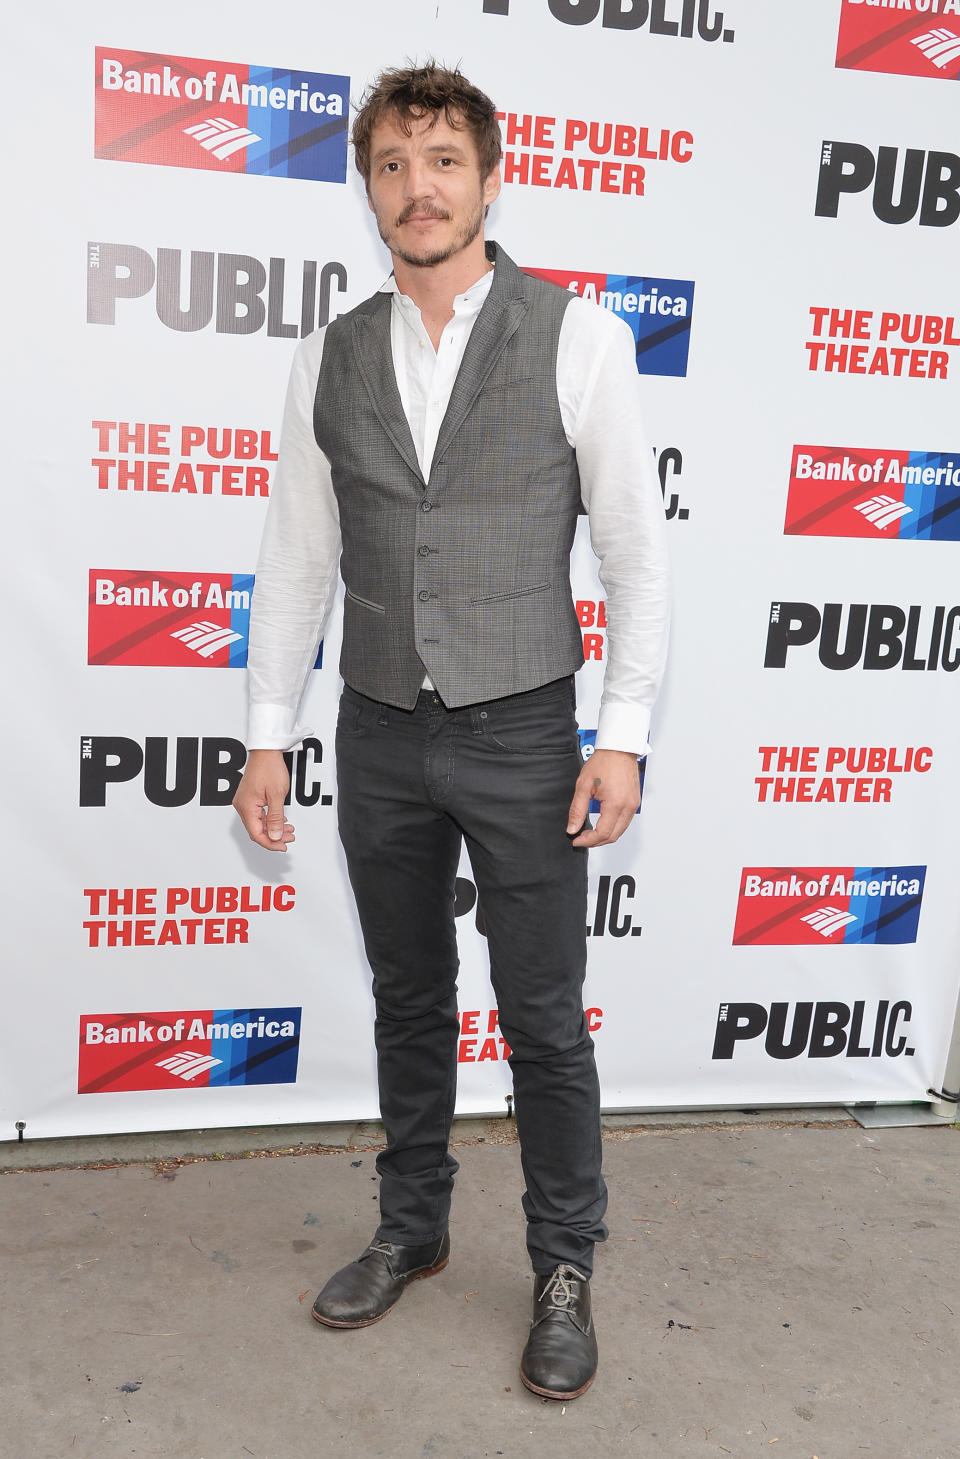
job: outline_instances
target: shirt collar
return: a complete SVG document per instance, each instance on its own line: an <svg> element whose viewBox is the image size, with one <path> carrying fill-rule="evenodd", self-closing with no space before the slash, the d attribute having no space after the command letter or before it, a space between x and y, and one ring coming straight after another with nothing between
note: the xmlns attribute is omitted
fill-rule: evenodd
<svg viewBox="0 0 960 1459"><path fill-rule="evenodd" d="M461 294L455 296L454 303L455 313L458 305L464 305L468 308L479 308L487 297L493 281L494 269L490 267L480 278ZM409 296L402 294L396 282L395 276L391 273L377 291L394 295L399 304L416 308Z"/></svg>

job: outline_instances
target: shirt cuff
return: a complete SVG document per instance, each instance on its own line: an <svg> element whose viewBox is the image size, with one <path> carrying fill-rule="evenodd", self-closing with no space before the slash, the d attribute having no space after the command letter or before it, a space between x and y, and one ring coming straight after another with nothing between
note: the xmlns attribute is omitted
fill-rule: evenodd
<svg viewBox="0 0 960 1459"><path fill-rule="evenodd" d="M648 738L650 725L650 710L643 706L614 703L601 705L594 749L607 749L623 751L641 758L649 752Z"/></svg>
<svg viewBox="0 0 960 1459"><path fill-rule="evenodd" d="M297 748L304 738L315 734L311 727L297 723L295 714L284 706L268 704L252 704L249 710L247 741L247 752L257 749L277 749L285 751Z"/></svg>

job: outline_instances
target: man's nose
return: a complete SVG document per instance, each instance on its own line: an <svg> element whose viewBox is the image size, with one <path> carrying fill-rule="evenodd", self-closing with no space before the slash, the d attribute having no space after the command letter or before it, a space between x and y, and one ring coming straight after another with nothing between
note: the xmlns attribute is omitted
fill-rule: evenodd
<svg viewBox="0 0 960 1459"><path fill-rule="evenodd" d="M406 174L406 191L408 198L417 199L429 196L434 192L433 180L428 165L415 160L408 166Z"/></svg>

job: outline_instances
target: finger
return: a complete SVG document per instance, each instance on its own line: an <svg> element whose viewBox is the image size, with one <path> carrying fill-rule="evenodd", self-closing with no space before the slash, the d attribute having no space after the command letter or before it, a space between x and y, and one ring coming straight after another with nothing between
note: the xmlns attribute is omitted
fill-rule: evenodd
<svg viewBox="0 0 960 1459"><path fill-rule="evenodd" d="M237 798L234 802L234 807L239 815L245 829L252 840L259 841L265 838L263 815L264 807L257 801L251 805Z"/></svg>
<svg viewBox="0 0 960 1459"><path fill-rule="evenodd" d="M269 807L266 803L259 806L260 820L258 827L258 834L253 838L267 849L277 851L286 851L288 846L296 841L295 828L292 823L284 819L282 825L282 835L279 841L267 830L267 819L269 812Z"/></svg>
<svg viewBox="0 0 960 1459"><path fill-rule="evenodd" d="M593 828L586 828L579 836L575 837L571 843L574 847L585 847L589 848L606 844L607 838L600 828L600 822Z"/></svg>
<svg viewBox="0 0 960 1459"><path fill-rule="evenodd" d="M600 844L613 844L621 838L631 823L632 813L628 808L620 814L605 833L605 840Z"/></svg>
<svg viewBox="0 0 960 1459"><path fill-rule="evenodd" d="M601 812L595 827L586 826L581 833L572 843L575 846L593 847L606 844L611 823L608 812L601 802Z"/></svg>
<svg viewBox="0 0 960 1459"><path fill-rule="evenodd" d="M629 806L618 806L615 810L609 803L601 805L601 814L594 829L586 831L572 842L574 846L596 847L613 843L619 839L631 823L633 812Z"/></svg>
<svg viewBox="0 0 960 1459"><path fill-rule="evenodd" d="M286 824L284 811L283 798L274 792L268 792L265 821L265 828L268 839L272 842L281 842L285 839L284 832Z"/></svg>
<svg viewBox="0 0 960 1459"><path fill-rule="evenodd" d="M257 807L258 816L255 830L250 830L251 839L257 844L267 850L279 852L285 852L287 848L287 843L290 838L286 833L288 823L284 823L283 833L280 839L270 835L267 828L268 805L262 804Z"/></svg>
<svg viewBox="0 0 960 1459"><path fill-rule="evenodd" d="M611 837L611 842L620 839L632 824L639 807L636 801L631 800L620 808Z"/></svg>

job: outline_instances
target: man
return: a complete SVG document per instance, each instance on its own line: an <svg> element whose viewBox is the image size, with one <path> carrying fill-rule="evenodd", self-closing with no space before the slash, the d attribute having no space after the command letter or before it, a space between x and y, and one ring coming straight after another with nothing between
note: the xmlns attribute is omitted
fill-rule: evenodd
<svg viewBox="0 0 960 1459"><path fill-rule="evenodd" d="M501 1029L509 1045L526 1190L527 1243L535 1274L533 1321L520 1366L525 1386L549 1398L573 1398L590 1386L598 1358L588 1293L594 1244L605 1237L598 1078L583 1011L587 849L617 840L639 806L637 762L662 669L666 622L662 502L638 422L638 383L631 333L608 312L523 273L484 235L485 213L499 192L500 137L493 103L462 76L432 64L383 74L365 97L352 131L357 162L394 273L380 292L298 346L288 395L278 473L258 565L250 653L251 710L248 766L234 802L254 842L281 852L294 837L282 809L288 782L281 754L303 736L297 708L335 588L338 553L346 592L337 747L339 827L374 981L379 1088L387 1145L379 1158L381 1223L368 1249L323 1287L313 1313L326 1326L355 1329L383 1318L410 1280L440 1271L448 1261L447 1221L456 1162L448 1151L458 1048L454 879L465 839L483 909ZM572 676L582 662L581 634L571 600L569 556L582 496L609 604L608 660L595 754L582 766L577 746ZM586 821L591 796L602 806L595 830Z"/></svg>

